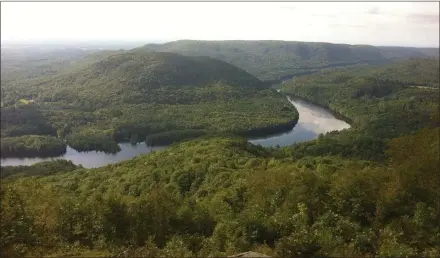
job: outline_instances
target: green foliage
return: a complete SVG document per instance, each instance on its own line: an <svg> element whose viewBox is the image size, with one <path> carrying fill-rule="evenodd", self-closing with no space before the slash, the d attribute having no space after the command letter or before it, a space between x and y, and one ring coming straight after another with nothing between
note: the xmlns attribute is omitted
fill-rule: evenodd
<svg viewBox="0 0 440 258"><path fill-rule="evenodd" d="M50 135L54 135L55 131L47 120L42 113L38 105L32 104L17 104L10 107L1 108L1 137L10 137L27 135L32 134Z"/></svg>
<svg viewBox="0 0 440 258"><path fill-rule="evenodd" d="M47 46L43 47L35 46L20 46L10 47L6 46L1 49L1 79L2 85L6 82L29 79L46 75L53 75L65 69L78 60L97 50L86 50L75 47L70 47L62 49L54 47L52 48Z"/></svg>
<svg viewBox="0 0 440 258"><path fill-rule="evenodd" d="M177 130L173 131L170 131L148 135L146 139L146 143L149 145L153 145L170 144L179 140L190 139L192 138L196 138L205 134L205 130Z"/></svg>
<svg viewBox="0 0 440 258"><path fill-rule="evenodd" d="M1 139L1 154L2 158L7 157L12 157L16 156L21 157L36 157L59 156L66 152L66 145L64 141L55 137L51 136L35 135L25 135L27 136L11 137L6 137Z"/></svg>
<svg viewBox="0 0 440 258"><path fill-rule="evenodd" d="M1 167L1 179L13 179L22 177L33 176L46 176L57 173L64 172L69 172L81 167L74 165L71 161L63 160L56 160L54 161L41 162L30 166L7 166Z"/></svg>
<svg viewBox="0 0 440 258"><path fill-rule="evenodd" d="M27 80L19 80L2 84L2 135L11 136L34 134L51 134L66 139L68 144L78 150L101 150L114 153L120 150L116 142L125 141L139 142L145 140L149 143L164 144L195 137L203 134L234 133L242 135L252 135L278 132L291 129L298 119L298 113L283 96L247 72L224 62L205 57L187 57L171 53L150 53L138 50L113 53L98 57L89 58L95 62L86 61L81 65L72 66L70 70L48 77L42 76ZM34 103L19 107L11 107L21 99L32 99Z"/></svg>
<svg viewBox="0 0 440 258"><path fill-rule="evenodd" d="M146 54L144 48L132 51L92 57L90 62L50 78L38 77L26 82L2 83L2 123L2 151L40 150L66 144L54 137L27 134L58 135L79 149L111 148L116 141L149 139L152 143L207 134L198 139L173 144L167 149L101 168L84 169L64 161L42 163L27 167L2 167L1 193L0 250L2 257L29 256L92 256L217 257L252 250L276 256L314 257L439 256L440 201L438 94L436 72L438 65L430 60L409 61L378 69L369 67L343 70L326 70L311 76L298 77L282 86L283 91L305 98L331 109L352 120L352 129L322 135L316 140L284 148L263 148L231 134L256 134L294 125L299 115L282 96L245 72L207 58L185 58L171 54ZM371 62L381 62L382 58L373 47L332 45L318 43L317 56L303 43L252 42L247 45L277 43L283 49L320 64L332 59L327 66L359 62L358 58L350 59L349 50L361 54ZM388 50L390 59L408 55L409 49L379 48ZM222 47L243 42L210 42L221 55ZM201 42L181 41L164 46L187 44L189 50ZM235 47L231 50L238 54L245 50ZM430 86L429 90L411 86ZM16 103L34 99L35 103ZM269 59L271 49L264 49Z"/></svg>
<svg viewBox="0 0 440 258"><path fill-rule="evenodd" d="M417 131L422 127L438 125L438 108L439 96L438 92L439 78L438 74L439 68L438 62L433 60L409 60L378 68L350 69L334 69L326 70L316 74L298 77L281 85L281 91L296 96L303 98L335 111L350 120L352 128L339 133L335 132L328 134L320 140L297 144L290 149L290 154L297 158L310 155L338 155L359 157L364 159L385 160L386 143L388 139ZM429 87L428 89L416 87L414 85Z"/></svg>
<svg viewBox="0 0 440 258"><path fill-rule="evenodd" d="M78 132L73 132L66 137L67 143L69 146L79 151L101 150L110 153L117 153L120 149L119 145L113 139L113 131L111 130L103 131L90 128L86 128Z"/></svg>
<svg viewBox="0 0 440 258"><path fill-rule="evenodd" d="M144 255L166 257L177 256L223 256L250 250L266 250L267 254L290 256L367 257L375 255L437 255L440 247L435 237L440 234L438 192L440 186L438 170L438 129L422 129L415 134L393 139L390 144L388 161L384 165L355 159L348 160L336 156L322 157L305 157L294 162L289 158L276 158L276 152L248 143L245 139L218 137L194 140L171 145L168 149L97 169L83 169L36 178L3 182L2 207L2 255L17 252L28 255L40 253L62 255L76 250L77 254L101 250L121 257ZM31 230L22 231L22 225Z"/></svg>
<svg viewBox="0 0 440 258"><path fill-rule="evenodd" d="M143 51L132 50L110 55L105 58L79 68L73 67L69 72L59 73L50 77L41 76L34 79L2 84L2 100L6 104L24 93L32 96L39 102L66 102L71 105L94 109L119 103L135 104L148 102L181 104L185 99L174 99L166 94L180 88L183 92L197 86L202 87L212 85L220 82L224 85L232 86L231 91L235 88L253 90L266 88L263 83L248 73L227 63L206 57L187 57L170 53L147 53ZM166 99L156 98L155 94L161 95L165 93ZM200 100L194 96L187 101ZM180 98L180 93L174 96ZM209 96L211 92L205 92Z"/></svg>
<svg viewBox="0 0 440 258"><path fill-rule="evenodd" d="M263 80L277 81L300 75L314 73L327 68L334 67L374 65L387 64L397 60L413 58L438 58L438 48L427 49L423 49L399 47L379 47L363 45L354 45L323 43L279 41L208 41L180 40L163 44L149 44L143 47L138 48L146 51L173 52L190 56L208 56L225 61L243 69Z"/></svg>

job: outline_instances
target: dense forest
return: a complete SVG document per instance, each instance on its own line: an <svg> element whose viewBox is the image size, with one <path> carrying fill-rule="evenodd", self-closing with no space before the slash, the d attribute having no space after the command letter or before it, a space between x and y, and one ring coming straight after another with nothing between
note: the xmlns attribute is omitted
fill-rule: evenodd
<svg viewBox="0 0 440 258"><path fill-rule="evenodd" d="M27 135L50 135L65 139L70 146L80 151L101 150L113 153L119 150L117 142L124 141L144 141L148 135L148 144L163 144L211 133L234 133L242 135L261 133L273 133L292 128L298 119L298 113L283 96L258 79L246 72L225 62L206 57L187 57L172 53L154 53L141 50L131 51L107 51L103 53L95 53L67 70L52 76L40 76L31 79L2 82L1 92L2 106L1 118L2 122L2 137L15 137ZM19 142L21 138L17 138L12 142Z"/></svg>
<svg viewBox="0 0 440 258"><path fill-rule="evenodd" d="M29 166L14 166L2 167L1 172L1 179L5 181L12 180L18 178L34 176L45 176L62 172L69 172L82 167L74 164L70 161L59 159L61 160L49 161L42 162Z"/></svg>
<svg viewBox="0 0 440 258"><path fill-rule="evenodd" d="M324 43L260 40L256 41L209 41L179 40L162 44L148 44L142 47L142 43L120 44L113 42L89 44L50 45L12 46L5 45L1 51L1 78L2 82L33 78L46 75L52 75L70 70L72 66L80 66L87 62L99 61L105 56L138 46L145 51L170 52L178 53L190 56L206 56L225 61L247 71L262 80L273 81L283 80L292 76L314 73L326 68L365 65L379 65L412 58L439 58L439 48L386 47L380 47L365 45L355 45Z"/></svg>
<svg viewBox="0 0 440 258"><path fill-rule="evenodd" d="M162 44L148 44L140 48L145 50L178 53L190 56L208 56L225 61L243 69L263 80L268 81L277 81L304 74L314 73L326 68L363 65L381 65L412 58L439 58L439 48L431 48L391 47L380 47L365 45L355 45L324 43L307 42L275 41L268 40L264 41L241 41L237 40L229 41L210 41L180 40Z"/></svg>
<svg viewBox="0 0 440 258"><path fill-rule="evenodd" d="M130 49L139 45L139 43L129 43L121 44L117 42L102 42L52 43L54 44L47 43L37 44L39 43L20 44L4 41L1 48L1 83L10 81L28 79L44 76L54 75L71 69L72 65L81 65L87 62L99 61L100 58L109 54L119 52L125 49Z"/></svg>
<svg viewBox="0 0 440 258"><path fill-rule="evenodd" d="M283 93L303 98L333 111L350 122L352 128L322 135L315 140L284 147L265 148L249 143L243 136L293 127L299 115L283 96L247 72L211 58L186 57L170 53L154 53L142 48L131 51L120 51L97 54L53 76L41 76L2 84L2 150L32 152L48 145L64 148L66 143L80 149L106 149L117 152L117 142L145 140L152 144L175 142L166 149L100 168L86 169L64 160L39 163L31 166L1 167L0 256L5 257L39 256L188 257L220 257L251 250L275 257L440 257L440 155L439 62L433 59L410 59L379 66L359 65L341 68L326 68L311 74L296 77L280 85ZM408 49L395 48L398 53L408 53Z"/></svg>
<svg viewBox="0 0 440 258"><path fill-rule="evenodd" d="M79 48L63 48L61 47L57 48L23 46L9 47L2 44L1 53L1 81L3 82L24 79L28 79L44 75L52 75L67 67L76 60L81 59L94 51L86 51Z"/></svg>
<svg viewBox="0 0 440 258"><path fill-rule="evenodd" d="M25 136L11 137L2 137L1 142L1 157L35 157L60 156L66 152L66 144L62 140L52 136L40 135L23 135Z"/></svg>
<svg viewBox="0 0 440 258"><path fill-rule="evenodd" d="M281 92L303 98L317 104L330 109L351 120L352 129L337 133L330 133L316 140L288 147L294 156L325 155L340 155L372 160L382 160L386 157L385 153L386 145L390 138L412 133L426 126L439 126L439 64L438 60L422 59L404 61L378 68L367 67L362 69L333 69L325 70L315 74L298 77L286 82L281 85Z"/></svg>
<svg viewBox="0 0 440 258"><path fill-rule="evenodd" d="M212 138L195 140L173 145L167 149L117 164L95 169L75 168L68 164L56 174L50 175L55 166L49 163L20 168L2 168L2 174L7 173L11 176L32 171L33 177L4 181L2 189L1 251L4 257L27 255L81 255L85 256L114 255L121 257L217 257L252 250L270 255L288 257L360 257L383 256L404 257L439 256L440 213L438 163L439 129L425 128L413 134L391 139L387 149L387 160L384 164L356 159L344 159L338 156L325 156L296 158L285 152L255 146L240 138Z"/></svg>

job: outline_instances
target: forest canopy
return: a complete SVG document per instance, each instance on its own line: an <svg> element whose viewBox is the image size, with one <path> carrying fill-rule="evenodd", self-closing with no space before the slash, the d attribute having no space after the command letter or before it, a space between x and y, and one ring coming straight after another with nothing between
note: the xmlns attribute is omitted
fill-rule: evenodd
<svg viewBox="0 0 440 258"><path fill-rule="evenodd" d="M330 133L318 140L292 146L292 155L304 156L313 155L332 155L355 156L363 159L382 160L386 158L385 151L387 141L391 138L413 133L420 129L428 126L431 127L439 125L439 62L427 59L418 59L399 62L378 68L368 67L361 69L348 68L344 69L328 69L312 75L301 76L281 84L281 92L302 98L330 109L351 120L352 129L337 133Z"/></svg>
<svg viewBox="0 0 440 258"><path fill-rule="evenodd" d="M29 135L52 135L66 140L71 147L79 151L100 150L113 153L119 150L117 142L124 141L145 141L148 135L148 143L163 144L205 134L222 133L236 133L242 135L260 133L273 133L282 131L293 127L298 119L298 113L285 97L250 74L225 62L206 57L187 57L171 53L155 53L138 50L132 50L98 55L72 66L69 71L65 70L53 76L41 76L31 79L2 82L2 132L3 137L15 137Z"/></svg>
<svg viewBox="0 0 440 258"><path fill-rule="evenodd" d="M383 59L374 55L377 49L387 50L389 60L410 55L410 49L345 46L341 49L329 43L317 49L319 72L296 77L280 86L283 93L303 98L336 112L351 121L351 129L321 135L315 140L280 148L262 148L237 135L256 134L292 127L298 118L297 110L280 94L245 71L211 58L187 57L169 53L149 53L147 49L108 52L94 55L50 75L20 76L16 73L2 84L2 152L39 152L43 149L62 150L68 143L79 149L104 148L113 152L121 140L160 142L186 139L166 149L100 168L86 169L63 159L26 166L1 167L0 209L0 256L5 257L40 256L131 257L221 257L250 250L278 257L440 257L440 227L439 112L438 61L413 59L377 67L360 64L342 69L327 69L343 56L342 64L360 61L344 54L360 51L374 63ZM304 53L303 59L308 60L309 48L300 44L271 42L295 53ZM220 52L232 42L208 43L207 48ZM190 50L200 42L183 41L163 46L187 45ZM266 64L254 55L251 62L256 71ZM260 52L269 42L234 43L245 46L261 45ZM275 78L293 72L289 68L276 74ZM232 51L242 54L242 48L236 47ZM275 57L267 49L268 59Z"/></svg>
<svg viewBox="0 0 440 258"><path fill-rule="evenodd" d="M177 53L189 56L207 56L228 62L248 72L265 81L281 81L296 76L318 72L323 69L334 68L383 65L412 58L430 58L439 60L439 48L381 47L365 45L355 45L312 42L279 41L273 40L239 41L241 40L220 41L179 40L163 44L147 44L139 49L152 51Z"/></svg>
<svg viewBox="0 0 440 258"><path fill-rule="evenodd" d="M41 167L51 164L35 164L34 177L4 182L2 188L2 247L2 254L7 256L49 254L55 255L80 254L87 256L101 255L174 257L178 254L187 257L223 256L250 250L276 256L367 257L374 255L387 256L439 256L440 247L436 237L440 232L438 222L440 218L438 157L439 131L435 129L421 129L416 134L394 138L387 147L388 159L384 164L335 156L305 157L293 160L288 152L282 153L253 145L240 138L214 138L195 140L173 145L167 149L97 169L72 168L69 164L57 174L46 176ZM32 167L15 169L14 174L26 171L34 171ZM7 172L11 168L1 168Z"/></svg>

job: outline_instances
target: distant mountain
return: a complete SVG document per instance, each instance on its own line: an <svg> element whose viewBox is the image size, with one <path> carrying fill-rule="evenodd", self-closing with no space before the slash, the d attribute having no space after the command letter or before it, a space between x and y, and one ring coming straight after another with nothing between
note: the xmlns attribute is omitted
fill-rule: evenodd
<svg viewBox="0 0 440 258"><path fill-rule="evenodd" d="M75 102L85 99L93 103L100 103L104 105L112 105L116 103L135 103L158 102L159 98L154 97L154 92L163 94L163 90L182 90L181 86L205 86L221 83L235 87L264 89L266 85L250 74L225 62L208 57L190 57L172 53L155 53L136 50L131 51L95 53L88 57L84 58L69 70L54 76L39 77L33 80L26 80L13 87L23 86L23 90L38 100L39 96L51 101L60 101ZM164 100L160 102L172 103L176 100ZM5 91L6 96L11 92ZM8 85L2 85L7 89Z"/></svg>
<svg viewBox="0 0 440 258"><path fill-rule="evenodd" d="M35 78L37 77L54 75L64 71L79 63L83 64L89 62L98 61L104 57L122 50L113 48L108 49L103 46L88 45L83 46L79 45L58 45L54 44L28 45L2 45L1 52L1 81L4 82Z"/></svg>
<svg viewBox="0 0 440 258"><path fill-rule="evenodd" d="M439 57L439 48L425 48L403 47L377 47L379 48L383 51L385 52L387 57L393 59L398 59L419 58L434 58L438 59Z"/></svg>
<svg viewBox="0 0 440 258"><path fill-rule="evenodd" d="M380 65L390 63L397 60L413 58L438 58L438 48L385 47L378 47L366 45L356 45L302 42L276 41L208 41L181 40L162 44L147 44L141 48L150 51L158 51L173 52L191 56L208 56L228 62L237 66L245 70L263 80L278 80L297 75L312 73L324 68L346 66L360 64Z"/></svg>
<svg viewBox="0 0 440 258"><path fill-rule="evenodd" d="M4 82L33 78L41 76L53 75L70 66L74 61L85 57L97 50L89 50L78 48L62 48L27 46L14 47L16 48L6 47L1 49L1 81Z"/></svg>
<svg viewBox="0 0 440 258"><path fill-rule="evenodd" d="M285 82L289 83L293 81L298 85L300 84L310 88L314 86L326 84L327 85L340 84L344 89L348 88L344 85L348 83L354 87L359 86L351 80L366 77L375 78L381 81L391 81L402 86L417 86L437 88L439 87L440 74L439 67L440 65L438 60L430 59L409 59L407 60L403 60L381 66L352 66L341 68L331 68L323 69L317 73L296 77L294 80Z"/></svg>

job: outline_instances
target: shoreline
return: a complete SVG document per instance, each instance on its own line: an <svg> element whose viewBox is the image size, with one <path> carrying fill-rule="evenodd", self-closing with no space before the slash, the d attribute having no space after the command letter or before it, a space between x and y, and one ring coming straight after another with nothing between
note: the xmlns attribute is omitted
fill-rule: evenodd
<svg viewBox="0 0 440 258"><path fill-rule="evenodd" d="M319 103L317 103L313 101L300 96L295 95L290 93L282 93L289 97L295 98L306 101L324 109L333 115L334 117L347 123L352 127L353 120L351 118L347 117L336 111L330 108Z"/></svg>
<svg viewBox="0 0 440 258"><path fill-rule="evenodd" d="M248 142L256 140L259 138L275 137L291 131L297 126L300 115L294 104L290 104L295 108L296 114L286 123L270 126L260 128L256 128L243 132L228 133L228 134L245 138ZM294 98L301 99L316 106L324 109L337 119L341 120L350 124L351 120L336 112L328 108L303 98L291 94L287 94L280 92L282 94L287 98ZM116 142L119 144L141 145L145 144L147 148L154 150L154 149L163 147L165 148L175 143L195 139L184 139L176 141L171 144L157 145L147 145L145 140L131 143L128 139ZM95 150L82 152L74 150L83 155L87 155L91 152L100 154L97 155L109 155L104 152ZM55 157L47 157L44 159L70 159L63 155ZM219 133L208 133L200 137L211 137L219 134ZM126 157L129 159L140 155L144 155L151 152L140 152L132 157ZM30 157L14 157L11 159L33 159ZM111 155L123 155L124 150ZM97 166L100 167L110 164L114 164L111 162L107 164ZM8 166L18 166L24 164L16 164ZM41 162L43 161L36 160L34 164ZM226 133L221 133L219 135L223 135ZM2 158L2 161L8 159ZM141 149L145 149L143 145ZM127 159L117 161L120 162ZM25 164L28 166L32 164ZM7 167L6 165L1 167Z"/></svg>

